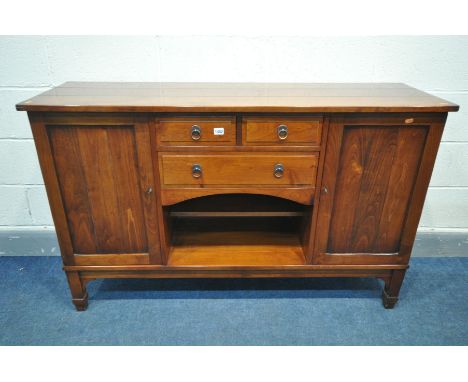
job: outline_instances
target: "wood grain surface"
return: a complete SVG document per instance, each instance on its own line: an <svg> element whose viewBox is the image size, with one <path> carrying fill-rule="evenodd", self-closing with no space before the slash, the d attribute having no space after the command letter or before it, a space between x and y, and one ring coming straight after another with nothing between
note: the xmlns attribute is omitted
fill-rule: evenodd
<svg viewBox="0 0 468 382"><path fill-rule="evenodd" d="M459 106L402 84L335 84L107 83L69 82L17 105L17 110L27 110L31 125L73 302L79 311L87 307L86 283L100 277L376 277L384 280L383 302L386 309L395 306L408 263L448 111L457 111ZM287 137L281 140L277 130L280 125L287 125ZM200 139L192 139L194 125L201 130ZM201 166L199 177L194 177L194 165ZM221 135L214 134L215 127L224 129Z"/></svg>
<svg viewBox="0 0 468 382"><path fill-rule="evenodd" d="M68 82L23 102L17 104L17 110L41 111L156 112L343 112L445 112L458 110L458 105L400 83L276 83L142 83L106 82Z"/></svg>

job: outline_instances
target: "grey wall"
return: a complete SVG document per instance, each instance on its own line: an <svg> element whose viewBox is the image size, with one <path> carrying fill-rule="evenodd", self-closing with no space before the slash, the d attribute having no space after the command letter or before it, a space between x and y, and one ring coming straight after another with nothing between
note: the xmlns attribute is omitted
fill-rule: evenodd
<svg viewBox="0 0 468 382"><path fill-rule="evenodd" d="M0 43L0 230L15 232L53 227L42 179L26 115L13 109L16 103L66 81L245 81L264 82L403 82L459 104L462 111L450 114L431 183L419 230L458 231L468 232L468 113L468 37L225 37L12 37L2 36Z"/></svg>

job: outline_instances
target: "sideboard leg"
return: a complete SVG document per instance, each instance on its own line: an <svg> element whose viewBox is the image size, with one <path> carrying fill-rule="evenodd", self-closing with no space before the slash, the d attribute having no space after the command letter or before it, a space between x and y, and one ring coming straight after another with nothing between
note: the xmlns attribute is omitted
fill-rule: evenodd
<svg viewBox="0 0 468 382"><path fill-rule="evenodd" d="M66 272L67 276L68 282L72 296L72 301L75 306L77 311L83 311L87 309L88 303L88 296L85 285L81 279L78 272Z"/></svg>
<svg viewBox="0 0 468 382"><path fill-rule="evenodd" d="M391 276L385 279L385 284L382 296L383 304L386 309L392 309L396 304L398 300L399 293L403 282L406 270L394 270Z"/></svg>

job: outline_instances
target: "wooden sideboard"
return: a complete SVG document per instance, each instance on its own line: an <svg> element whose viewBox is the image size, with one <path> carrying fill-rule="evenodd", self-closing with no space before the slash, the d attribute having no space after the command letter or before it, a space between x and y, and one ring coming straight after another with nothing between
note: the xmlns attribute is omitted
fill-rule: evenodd
<svg viewBox="0 0 468 382"><path fill-rule="evenodd" d="M395 305L408 264L425 197L448 112L457 111L459 106L402 84L343 84L97 83L69 82L17 105L17 109L28 112L73 302L78 310L87 309L86 283L97 278L374 277L384 280L383 303L387 309Z"/></svg>

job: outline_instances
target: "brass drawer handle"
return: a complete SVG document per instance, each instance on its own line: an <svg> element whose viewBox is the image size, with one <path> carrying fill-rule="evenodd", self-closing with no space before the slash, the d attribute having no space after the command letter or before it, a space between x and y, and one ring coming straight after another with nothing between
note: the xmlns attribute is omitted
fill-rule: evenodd
<svg viewBox="0 0 468 382"><path fill-rule="evenodd" d="M286 125L282 124L278 126L277 129L278 138L281 140L285 140L287 138L288 134L288 128Z"/></svg>
<svg viewBox="0 0 468 382"><path fill-rule="evenodd" d="M200 178L202 175L202 169L200 165L198 164L194 164L192 167L192 176L195 178Z"/></svg>
<svg viewBox="0 0 468 382"><path fill-rule="evenodd" d="M200 126L196 125L193 125L191 131L191 138L194 140L200 140L201 136L201 130Z"/></svg>
<svg viewBox="0 0 468 382"><path fill-rule="evenodd" d="M276 178L282 178L284 174L284 168L282 164L275 164L274 167L274 171L273 173Z"/></svg>

